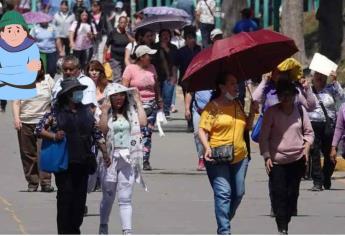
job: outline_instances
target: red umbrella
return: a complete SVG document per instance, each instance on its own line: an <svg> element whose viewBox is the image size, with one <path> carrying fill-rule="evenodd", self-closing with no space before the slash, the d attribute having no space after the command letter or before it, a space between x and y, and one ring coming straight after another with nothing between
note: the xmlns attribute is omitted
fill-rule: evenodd
<svg viewBox="0 0 345 236"><path fill-rule="evenodd" d="M210 48L202 50L192 61L187 69L182 82L188 91L194 91L210 89L214 89L216 86L215 79L222 73L229 72L233 74L239 79L247 79L255 77L271 71L279 65L282 61L296 53L298 50L293 40L281 34L268 30L261 30L253 32L243 32L228 38L216 41L214 45Z"/></svg>

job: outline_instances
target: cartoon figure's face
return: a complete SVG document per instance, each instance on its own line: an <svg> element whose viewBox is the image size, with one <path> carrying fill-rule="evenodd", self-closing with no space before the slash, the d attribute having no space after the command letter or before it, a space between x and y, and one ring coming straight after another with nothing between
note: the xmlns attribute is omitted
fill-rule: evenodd
<svg viewBox="0 0 345 236"><path fill-rule="evenodd" d="M5 26L4 30L0 32L0 35L3 40L9 45L13 47L16 47L22 44L27 36L28 35L26 30L20 25L16 24L11 24L13 25L9 25Z"/></svg>

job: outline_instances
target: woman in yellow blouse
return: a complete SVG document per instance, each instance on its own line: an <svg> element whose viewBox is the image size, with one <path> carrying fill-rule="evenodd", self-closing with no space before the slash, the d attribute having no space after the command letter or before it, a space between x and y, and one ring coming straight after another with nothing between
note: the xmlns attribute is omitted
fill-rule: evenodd
<svg viewBox="0 0 345 236"><path fill-rule="evenodd" d="M202 113L199 128L199 136L204 147L205 153L204 157L206 165L207 174L214 193L215 209L216 218L218 227L217 234L230 234L230 221L235 214L236 210L240 203L245 191L245 187L244 183L249 159L244 137L244 130L252 128L253 119L255 114L253 105L251 107L249 116L246 115L241 104L237 99L238 93L237 78L230 74L226 74L217 80L217 89L213 97ZM232 155L234 160L221 163L216 162L215 154L212 155L212 151L219 147L228 147L227 151L233 149Z"/></svg>

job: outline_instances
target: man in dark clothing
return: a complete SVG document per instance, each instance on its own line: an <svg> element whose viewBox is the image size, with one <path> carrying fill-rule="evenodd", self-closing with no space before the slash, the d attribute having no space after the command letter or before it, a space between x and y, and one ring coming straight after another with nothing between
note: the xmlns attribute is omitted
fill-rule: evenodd
<svg viewBox="0 0 345 236"><path fill-rule="evenodd" d="M196 35L195 30L189 29L185 29L184 34L185 42L185 46L178 50L176 54L175 61L175 63L178 68L180 73L179 76L179 83L182 87L184 96L186 95L186 90L181 84L182 79L190 63L194 57L195 56L201 51L201 47L200 46L196 44ZM191 119L187 121L188 123L188 130L189 132L193 132L193 124Z"/></svg>
<svg viewBox="0 0 345 236"><path fill-rule="evenodd" d="M126 29L128 22L127 17L120 17L118 27L109 34L105 45L103 54L104 60L105 62L106 60L106 55L110 45L111 47L111 58L117 62L119 69L115 74L118 74L118 72L123 73L125 65L124 61L125 53L125 49L127 45L130 41L130 39L126 31Z"/></svg>
<svg viewBox="0 0 345 236"><path fill-rule="evenodd" d="M164 30L164 29L159 32L159 42L154 45L153 48L158 50L153 59L153 63L156 69L159 81L160 81L162 97L164 104L164 113L168 119L170 115L170 110L172 102L175 85L177 81L177 70L174 64L174 56L178 48L170 42L172 35L170 30Z"/></svg>

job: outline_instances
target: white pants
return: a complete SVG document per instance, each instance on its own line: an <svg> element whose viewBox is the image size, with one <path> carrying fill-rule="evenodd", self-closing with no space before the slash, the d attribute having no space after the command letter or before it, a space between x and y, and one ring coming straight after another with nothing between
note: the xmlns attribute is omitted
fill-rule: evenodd
<svg viewBox="0 0 345 236"><path fill-rule="evenodd" d="M132 229L132 197L133 187L135 180L134 168L120 157L120 158L113 159L113 163L108 169L116 167L117 177L116 182L112 182L106 181L106 177L104 175L102 186L102 193L103 191L102 200L100 206L100 224L108 224L110 215L117 191L118 195L118 199L122 229L122 230L131 231Z"/></svg>
<svg viewBox="0 0 345 236"><path fill-rule="evenodd" d="M103 51L107 40L107 36L106 35L102 35L102 37L101 41L95 43L94 46L94 50L93 59L97 60L102 63L103 63Z"/></svg>

